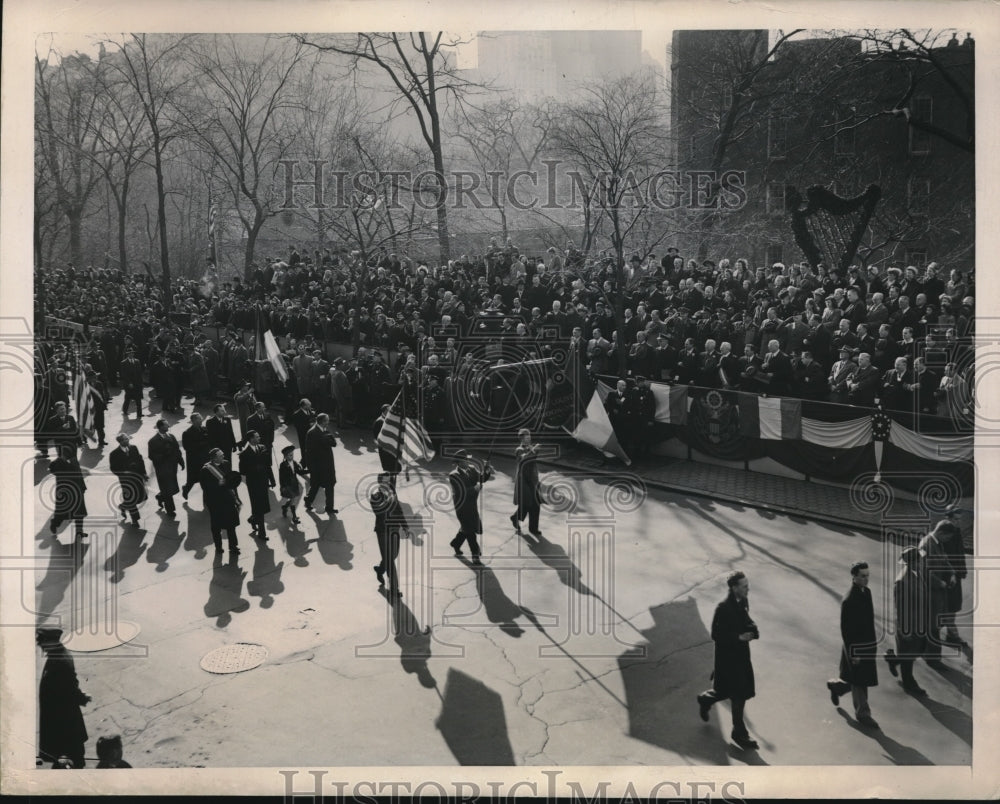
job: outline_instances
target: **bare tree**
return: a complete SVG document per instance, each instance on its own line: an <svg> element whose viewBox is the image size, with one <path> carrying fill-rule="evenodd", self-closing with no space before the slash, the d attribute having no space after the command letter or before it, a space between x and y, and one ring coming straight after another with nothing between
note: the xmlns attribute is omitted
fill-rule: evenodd
<svg viewBox="0 0 1000 804"><path fill-rule="evenodd" d="M183 133L177 114L177 105L190 80L189 72L178 68L191 37L177 36L131 34L121 43L115 43L119 49L108 58L108 62L117 72L134 93L149 128L150 142L156 184L159 249L165 307L170 310L172 302L170 279L169 243L167 225L167 193L165 183L165 155L174 140Z"/></svg>
<svg viewBox="0 0 1000 804"><path fill-rule="evenodd" d="M304 46L273 36L254 37L252 41L231 35L213 35L193 40L187 52L187 61L198 81L184 112L193 138L212 154L223 183L246 233L243 271L248 280L253 270L257 238L266 221L281 212L281 188L276 180L280 165L295 145L297 133L291 122L291 111L306 102L311 88L300 68L305 60Z"/></svg>
<svg viewBox="0 0 1000 804"><path fill-rule="evenodd" d="M619 337L619 367L624 377L627 351L624 346L624 290L626 286L625 251L634 230L654 208L654 195L651 190L654 180L662 171L662 157L667 141L662 100L654 83L648 76L626 76L585 90L579 100L560 107L550 136L553 149L578 170L586 184L593 188L594 203L609 223L609 237L615 261L613 303Z"/></svg>
<svg viewBox="0 0 1000 804"><path fill-rule="evenodd" d="M42 162L46 185L51 194L52 204L38 203L36 207L36 232L40 234L42 227L37 217L47 209L56 209L67 220L70 260L78 266L82 263L82 226L88 201L102 178L95 159L102 145L94 133L98 128L101 109L99 85L94 79L89 57L72 55L61 58L51 51L45 60L35 56L35 91L36 99L35 130L38 159ZM36 186L36 200L42 187Z"/></svg>
<svg viewBox="0 0 1000 804"><path fill-rule="evenodd" d="M447 195L448 189L445 171L445 141L442 125L448 101L461 101L465 96L482 87L462 75L455 63L453 48L464 43L457 37L446 38L445 32L378 32L328 36L317 39L309 35L294 34L296 40L321 52L347 57L355 68L361 63L375 66L390 80L398 95L398 102L411 108L417 119L421 135L432 156L437 192L436 206L438 238L441 262L450 260L450 240L448 222Z"/></svg>

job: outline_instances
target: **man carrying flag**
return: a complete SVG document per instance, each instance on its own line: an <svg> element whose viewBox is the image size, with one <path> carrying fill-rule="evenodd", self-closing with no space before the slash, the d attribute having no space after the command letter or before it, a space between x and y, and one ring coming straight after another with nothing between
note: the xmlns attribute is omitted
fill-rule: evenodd
<svg viewBox="0 0 1000 804"><path fill-rule="evenodd" d="M434 457L430 436L421 422L415 415L415 405L411 397L407 405L407 398L410 394L408 380L389 410L383 415L376 439L384 469L390 474L390 483L395 489L395 479L398 469L393 474L393 458L396 466L400 466L404 458L408 463L414 463L419 460L428 461Z"/></svg>
<svg viewBox="0 0 1000 804"><path fill-rule="evenodd" d="M607 412L601 400L599 391L595 390L583 416L573 431L567 431L578 441L589 444L600 451L607 457L618 457L627 465L631 465L631 460L619 444Z"/></svg>
<svg viewBox="0 0 1000 804"><path fill-rule="evenodd" d="M87 441L93 440L96 426L94 401L91 396L94 391L88 379L86 368L78 357L73 386L73 403L77 416L81 444L86 437ZM105 444L102 420L100 436L100 446ZM102 404L105 398L101 397Z"/></svg>

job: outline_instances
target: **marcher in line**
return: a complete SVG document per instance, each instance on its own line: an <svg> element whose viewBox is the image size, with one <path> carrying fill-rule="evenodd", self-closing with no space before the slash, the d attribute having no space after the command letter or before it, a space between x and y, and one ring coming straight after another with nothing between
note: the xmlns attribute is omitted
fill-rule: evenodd
<svg viewBox="0 0 1000 804"><path fill-rule="evenodd" d="M402 468L398 455L390 451L379 445L378 452L381 467L384 473L388 474L389 481L395 489L396 486L396 479ZM391 409L390 404L384 404L381 409L380 415L374 420L372 430L377 444L377 440L385 420Z"/></svg>
<svg viewBox="0 0 1000 804"><path fill-rule="evenodd" d="M180 491L177 475L178 470L186 466L176 437L169 433L169 425L163 418L156 422L157 433L150 439L148 446L148 456L154 468L159 490L156 497L159 506L169 518L176 518L176 509L173 497Z"/></svg>
<svg viewBox="0 0 1000 804"><path fill-rule="evenodd" d="M239 471L244 476L251 507L249 522L262 539L266 542L265 523L265 515L270 512L268 473L270 462L270 454L261 442L260 435L255 431L247 431L247 444L239 454Z"/></svg>
<svg viewBox="0 0 1000 804"><path fill-rule="evenodd" d="M377 483L370 494L369 499L375 518L374 528L377 538L381 559L380 564L373 566L380 587L385 585L385 575L389 580L388 594L392 598L398 598L402 596L399 589L398 574L396 563L400 547L400 531L409 532L409 527L400 505L388 473L379 473Z"/></svg>
<svg viewBox="0 0 1000 804"><path fill-rule="evenodd" d="M74 521L76 539L82 539L87 537L84 525L84 519L88 514L85 502L86 483L73 446L64 443L60 448L60 455L50 463L48 469L56 478L55 495L55 508L50 525L50 531L54 535L63 522L69 519Z"/></svg>
<svg viewBox="0 0 1000 804"><path fill-rule="evenodd" d="M889 649L886 658L891 673L894 677L901 671L903 690L918 696L927 696L926 692L916 681L913 674L913 667L916 659L924 656L927 644L929 603L926 581L919 549L913 545L901 551L900 561L903 565L894 583L893 593L896 618L896 646L898 654Z"/></svg>
<svg viewBox="0 0 1000 804"><path fill-rule="evenodd" d="M949 584L946 607L943 623L947 630L946 639L949 644L960 645L964 643L956 627L956 614L963 609L963 595L962 582L967 576L964 541L958 518L958 508L953 505L945 512L947 527L942 527L939 535L944 551L950 560L955 580Z"/></svg>
<svg viewBox="0 0 1000 804"><path fill-rule="evenodd" d="M122 493L122 501L119 506L123 520L127 515L131 515L132 525L138 526L140 521L138 506L148 499L147 485L148 475L143 457L137 448L130 443L130 435L121 433L115 438L119 446L109 453L109 469L118 478Z"/></svg>
<svg viewBox="0 0 1000 804"><path fill-rule="evenodd" d="M865 562L855 562L850 569L852 580L851 588L841 603L840 627L843 646L840 659L839 678L831 680L827 684L834 705L839 705L839 696L851 692L853 705L858 722L871 728L878 728L878 723L872 718L868 698L868 688L878 685L876 660L877 642L874 617L874 607L869 587L870 575L869 565Z"/></svg>
<svg viewBox="0 0 1000 804"><path fill-rule="evenodd" d="M143 388L142 365L136 357L134 349L126 349L126 357L121 363L119 369L119 381L124 391L124 399L122 412L123 418L127 418L131 403L135 401L137 419L141 419L143 415L142 410Z"/></svg>
<svg viewBox="0 0 1000 804"><path fill-rule="evenodd" d="M957 582L956 572L951 563L951 556L945 548L945 541L949 538L953 526L945 519L939 521L917 544L921 554L929 600L928 638L925 653L925 662L940 658L943 642L940 637L941 629L945 627L948 614L950 592Z"/></svg>
<svg viewBox="0 0 1000 804"><path fill-rule="evenodd" d="M302 493L302 487L298 477L307 477L308 473L294 457L295 448L292 444L282 449L283 460L279 467L279 483L282 500L281 509L284 518L290 510L292 524L299 524L301 520L297 515L297 505Z"/></svg>
<svg viewBox="0 0 1000 804"><path fill-rule="evenodd" d="M269 487L273 488L276 484L273 469L273 448L275 433L275 423L264 403L258 401L255 406L255 410L247 419L247 425L248 431L256 431L260 436L261 443L265 448L268 457L267 474Z"/></svg>
<svg viewBox="0 0 1000 804"><path fill-rule="evenodd" d="M214 415L207 420L205 425L209 438L210 447L221 449L228 460L232 453L236 451L237 443L231 418L227 414L226 404L220 403L213 408Z"/></svg>
<svg viewBox="0 0 1000 804"><path fill-rule="evenodd" d="M541 536L539 525L540 508L542 497L537 464L539 445L532 442L530 430L523 428L517 433L521 441L515 451L517 466L515 474L513 503L517 506L516 512L509 517L517 533L521 533L520 523L527 517L529 533L536 537Z"/></svg>
<svg viewBox="0 0 1000 804"><path fill-rule="evenodd" d="M483 530L479 509L479 494L483 483L493 478L493 471L488 462L482 469L470 453L460 449L454 456L455 466L449 475L455 511L459 521L459 530L456 536L450 543L456 556L462 556L461 545L467 541L471 552L473 564L480 564L481 549L476 536L481 535Z"/></svg>
<svg viewBox="0 0 1000 804"><path fill-rule="evenodd" d="M759 639L759 629L750 616L748 599L749 583L745 573L738 571L731 573L727 579L729 594L716 608L711 629L711 637L715 644L715 654L712 688L697 696L701 719L707 722L710 708L716 702L729 699L731 703L733 729L730 736L743 749L758 749L758 743L750 737L744 718L745 702L755 696L755 681L750 652L750 641Z"/></svg>
<svg viewBox="0 0 1000 804"><path fill-rule="evenodd" d="M240 477L232 472L230 463L225 458L222 450L214 447L210 453L210 460L203 466L199 476L199 481L202 488L204 504L210 515L210 525L216 552L222 552L221 532L226 529L231 554L239 554L237 535L237 527L239 523L239 511L242 504L236 491Z"/></svg>
<svg viewBox="0 0 1000 804"><path fill-rule="evenodd" d="M181 489L182 497L186 500L191 489L198 484L200 470L209 459L209 453L211 446L210 438L200 413L195 412L190 416L191 426L182 433L181 441L185 454L185 459L187 474L186 480Z"/></svg>
<svg viewBox="0 0 1000 804"><path fill-rule="evenodd" d="M46 656L39 689L39 754L45 759L55 762L61 757L67 757L75 769L85 768L85 746L88 736L81 708L90 702L91 698L80 690L73 657L61 642L62 630L57 628L39 628L36 632L36 641Z"/></svg>
<svg viewBox="0 0 1000 804"><path fill-rule="evenodd" d="M306 435L306 454L308 467L310 474L310 488L305 498L304 508L308 512L312 511L312 505L320 488L324 489L327 514L335 515L340 512L334 506L334 487L336 483L336 474L333 448L337 442L333 434L328 431L329 423L329 414L321 413L316 416L316 422Z"/></svg>

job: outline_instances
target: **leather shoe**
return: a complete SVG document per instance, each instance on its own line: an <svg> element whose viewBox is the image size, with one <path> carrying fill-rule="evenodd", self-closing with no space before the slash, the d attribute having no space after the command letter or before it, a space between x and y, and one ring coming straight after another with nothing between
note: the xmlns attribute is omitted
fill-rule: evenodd
<svg viewBox="0 0 1000 804"><path fill-rule="evenodd" d="M377 578L379 585L384 585L384 572L378 565L373 568Z"/></svg>
<svg viewBox="0 0 1000 804"><path fill-rule="evenodd" d="M748 735L738 735L734 732L731 736L734 742L742 748L744 749L755 750L759 748L759 744Z"/></svg>
<svg viewBox="0 0 1000 804"><path fill-rule="evenodd" d="M709 711L713 703L707 699L702 693L697 696L697 700L699 707L699 715L704 722L709 722Z"/></svg>
<svg viewBox="0 0 1000 804"><path fill-rule="evenodd" d="M915 682L911 684L903 683L903 689L907 692L916 696L921 697L927 696L927 692L917 684Z"/></svg>
<svg viewBox="0 0 1000 804"><path fill-rule="evenodd" d="M333 515L335 515L339 513L339 509L333 508L327 508L326 510L325 508L325 513Z"/></svg>
<svg viewBox="0 0 1000 804"><path fill-rule="evenodd" d="M839 706L839 695L835 688L835 684L832 680L827 682L827 687L830 693L831 701L834 706Z"/></svg>
<svg viewBox="0 0 1000 804"><path fill-rule="evenodd" d="M893 677L898 677L898 667L899 661L895 653L892 649L889 649L885 657L890 672Z"/></svg>
<svg viewBox="0 0 1000 804"><path fill-rule="evenodd" d="M509 518L516 532L519 534L521 533L520 523L517 519L517 514L512 514Z"/></svg>
<svg viewBox="0 0 1000 804"><path fill-rule="evenodd" d="M450 541L449 545L453 548L455 556L462 556L463 554L460 548L460 543L457 539Z"/></svg>

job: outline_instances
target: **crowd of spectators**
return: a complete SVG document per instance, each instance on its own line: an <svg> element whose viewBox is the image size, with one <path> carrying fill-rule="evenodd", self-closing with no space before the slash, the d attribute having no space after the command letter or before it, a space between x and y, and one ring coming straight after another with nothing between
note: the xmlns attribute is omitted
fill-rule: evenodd
<svg viewBox="0 0 1000 804"><path fill-rule="evenodd" d="M245 334L261 324L284 345L293 378L272 394L293 406L306 394L316 395L342 418L389 402L407 366L426 384L441 384L465 363L543 357L556 351L592 374L639 378L858 405L942 413L968 397L973 378L974 276L938 265L850 267L846 272L801 264L752 267L746 259L687 260L671 247L665 256L630 257L620 294L616 292L613 259L588 257L571 247L529 259L509 241L502 247L494 241L485 255L429 266L387 252L368 260L329 250L301 253L296 247L256 268L248 280L220 281L211 266L201 280L175 279L168 317L162 285L150 275L107 270L51 269L35 273L37 313L82 325L100 372L111 385L126 351L133 348L159 394L176 405L180 387L192 387L196 396L214 396L221 375L231 393L254 374ZM333 358L326 347L331 343L351 344L351 359ZM218 327L224 333L217 344L203 337L201 326ZM620 301L624 311L623 327L616 326L615 310ZM622 341L627 365L619 366Z"/></svg>

